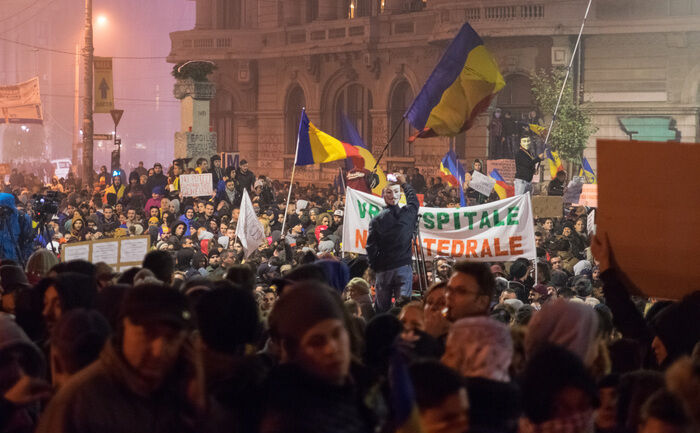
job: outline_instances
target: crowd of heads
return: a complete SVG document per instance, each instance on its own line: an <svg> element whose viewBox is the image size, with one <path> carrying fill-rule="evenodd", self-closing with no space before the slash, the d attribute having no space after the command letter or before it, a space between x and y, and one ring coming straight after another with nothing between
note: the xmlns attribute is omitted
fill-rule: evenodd
<svg viewBox="0 0 700 433"><path fill-rule="evenodd" d="M100 174L95 185L85 186L76 178L57 183L62 187L59 211L46 232L37 234L36 249L25 263L1 261L2 313L0 317L0 432L124 431L349 432L397 431L412 423L406 405L416 404L422 432L691 432L700 428L700 292L672 302L636 296L617 269L608 245L602 238L588 238L585 207L568 208L563 217L538 220L535 229L537 260L479 263L439 257L426 263L430 289L398 300L387 313L376 313L375 276L364 255L341 254L344 196L332 188L296 185L287 208L285 184L252 173L243 160L240 168L224 170L217 158L199 160L191 171L179 160L164 174L160 165L129 174L129 183ZM51 247L87 239L149 235L151 248L139 266L117 272L106 264L60 260ZM246 252L235 236L243 190L248 192L267 239L255 252ZM211 197L181 197L177 176L189 172L212 172ZM428 205L455 205L459 196L447 186L424 185ZM16 188L18 207L32 214L28 193L35 185ZM421 184L414 170L408 180Z"/></svg>

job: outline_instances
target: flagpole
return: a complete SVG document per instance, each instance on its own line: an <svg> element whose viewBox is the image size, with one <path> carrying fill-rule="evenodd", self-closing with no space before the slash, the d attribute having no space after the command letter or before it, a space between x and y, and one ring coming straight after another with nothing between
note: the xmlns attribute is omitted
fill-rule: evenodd
<svg viewBox="0 0 700 433"><path fill-rule="evenodd" d="M589 0L583 20L578 35L577 39L565 77L563 84L558 97L557 103L555 107L553 115L549 126L544 145L546 150L551 132L562 98L573 64L575 57L579 47L582 34L591 6L592 0Z"/></svg>
<svg viewBox="0 0 700 433"><path fill-rule="evenodd" d="M284 216L283 223L281 231L281 237L283 241L286 239L285 233L284 231L286 226L288 211L289 202L291 198L291 194L293 186L295 172L297 161L298 156L299 140L299 132L300 132L303 119L303 114L305 111L305 106L302 109L302 116L300 116L300 120L299 131L297 135L297 139L295 151L295 155L293 167L291 176L289 189L286 203Z"/></svg>
<svg viewBox="0 0 700 433"><path fill-rule="evenodd" d="M406 117L402 117L401 121L395 128L385 146L376 161L374 166L372 170L373 173L376 173L376 170L384 154L395 136L403 125L406 119Z"/></svg>

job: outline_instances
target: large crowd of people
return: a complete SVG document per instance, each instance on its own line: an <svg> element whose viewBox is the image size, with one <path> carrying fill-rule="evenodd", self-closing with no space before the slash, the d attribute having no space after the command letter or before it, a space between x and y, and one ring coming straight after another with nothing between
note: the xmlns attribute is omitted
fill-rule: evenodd
<svg viewBox="0 0 700 433"><path fill-rule="evenodd" d="M700 291L672 301L644 297L620 272L605 233L589 237L585 207L567 206L560 217L536 220L537 260L479 263L439 257L427 262L427 278L432 284L425 294L416 289L379 299L377 288L388 271L401 266L406 278L418 279L408 251L389 258L381 252L393 239L376 238L373 256L342 254L344 192L336 185L295 185L287 202L288 184L252 172L244 159L236 168L223 168L219 156L198 159L191 169L182 161L145 168L141 162L131 173L100 171L91 185L72 175L43 184L39 176L17 172L0 194L3 218L14 218L0 230L0 294L0 433L51 432L296 432L671 433L700 432ZM61 246L77 242L148 235L151 247L140 266L118 271L105 264L61 260ZM459 207L460 193L437 178L426 179L416 168L397 177L413 187L403 190L422 194L425 206ZM248 256L236 234L243 192L247 190L267 240ZM211 195L183 198L178 176L189 173L212 173ZM499 199L485 196L465 186L469 205ZM565 174L548 188L552 195L563 194ZM386 219L372 226L391 232ZM504 139L514 151L518 143ZM484 170L480 160L471 169Z"/></svg>

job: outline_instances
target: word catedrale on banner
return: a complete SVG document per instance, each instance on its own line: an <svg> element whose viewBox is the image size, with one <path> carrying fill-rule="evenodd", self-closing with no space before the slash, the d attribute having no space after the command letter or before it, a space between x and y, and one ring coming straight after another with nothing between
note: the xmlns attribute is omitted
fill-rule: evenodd
<svg viewBox="0 0 700 433"><path fill-rule="evenodd" d="M419 222L423 248L427 257L442 256L459 257L476 261L508 261L523 257L531 259L536 257L533 217L530 196L526 194L476 206L455 208L443 208L421 207L419 212L422 216ZM343 228L343 251L366 254L365 248L370 221L386 206L382 198L347 188L346 193L345 216Z"/></svg>

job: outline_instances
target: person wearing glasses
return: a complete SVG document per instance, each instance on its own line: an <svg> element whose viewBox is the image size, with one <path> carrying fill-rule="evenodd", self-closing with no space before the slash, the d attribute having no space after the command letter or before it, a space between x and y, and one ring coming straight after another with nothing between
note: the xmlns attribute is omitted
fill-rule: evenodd
<svg viewBox="0 0 700 433"><path fill-rule="evenodd" d="M466 261L460 261L454 265L452 275L447 283L445 297L446 303L445 316L451 323L463 318L482 316L487 316L493 299L495 295L495 278L486 264Z"/></svg>

